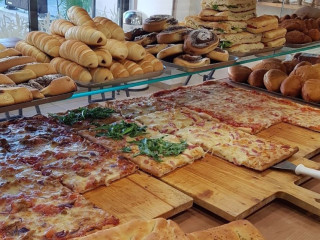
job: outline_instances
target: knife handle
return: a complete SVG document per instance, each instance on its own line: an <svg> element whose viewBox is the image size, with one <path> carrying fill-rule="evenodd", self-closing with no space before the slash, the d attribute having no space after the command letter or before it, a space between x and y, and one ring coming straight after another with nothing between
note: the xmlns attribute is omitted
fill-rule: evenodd
<svg viewBox="0 0 320 240"><path fill-rule="evenodd" d="M316 179L320 179L320 171L318 170L313 169L306 167L302 164L300 164L296 167L295 172L298 175L303 174L301 175L306 175L312 177Z"/></svg>

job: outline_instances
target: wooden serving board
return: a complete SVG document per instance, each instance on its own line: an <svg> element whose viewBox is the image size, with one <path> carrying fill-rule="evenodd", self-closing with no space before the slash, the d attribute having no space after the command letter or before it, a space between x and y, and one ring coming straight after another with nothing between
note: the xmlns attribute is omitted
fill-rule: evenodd
<svg viewBox="0 0 320 240"><path fill-rule="evenodd" d="M267 170L262 172L258 172L244 167L239 167L219 158L207 154L204 159L197 161L193 164L187 166L177 170L161 178L165 182L187 194L193 198L195 203L216 214L230 221L244 218L270 202L276 198L282 198L304 209L320 216L320 194L311 191L297 186L310 178L295 175L290 172L272 169ZM311 157L318 153L320 148L320 134L309 130L283 123L280 123L260 133L260 136L290 144L299 147L300 151L291 158L289 160L297 164L302 163L306 166L320 170L320 164L307 159L305 157Z"/></svg>
<svg viewBox="0 0 320 240"><path fill-rule="evenodd" d="M138 172L111 184L107 187L101 187L84 194L87 199L99 207L116 216L120 219L120 222L126 222L135 219L150 219L160 217L168 218L181 212L191 207L193 203L193 199L185 194L181 192L161 181L139 171Z"/></svg>

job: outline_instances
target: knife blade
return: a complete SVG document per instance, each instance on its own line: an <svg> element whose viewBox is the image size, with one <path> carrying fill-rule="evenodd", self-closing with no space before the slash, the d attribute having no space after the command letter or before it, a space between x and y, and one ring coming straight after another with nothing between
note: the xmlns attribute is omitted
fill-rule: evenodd
<svg viewBox="0 0 320 240"><path fill-rule="evenodd" d="M287 161L283 161L271 167L273 168L282 170L293 171L295 174L300 175L300 174L312 177L318 179L320 179L320 171L310 168L306 167L302 164L296 165L286 160Z"/></svg>

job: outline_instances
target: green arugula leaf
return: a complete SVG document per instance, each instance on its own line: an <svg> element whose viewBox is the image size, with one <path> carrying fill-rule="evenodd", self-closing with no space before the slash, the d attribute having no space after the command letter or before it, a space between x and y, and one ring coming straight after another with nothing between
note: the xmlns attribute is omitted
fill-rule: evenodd
<svg viewBox="0 0 320 240"><path fill-rule="evenodd" d="M145 155L149 156L155 160L157 162L162 162L161 158L163 157L170 156L176 156L182 153L188 146L188 144L184 141L179 142L181 143L174 143L167 141L163 139L164 137L153 139L145 138L139 141L135 141L131 143L138 145L139 149L140 152L134 155L134 157L141 155Z"/></svg>
<svg viewBox="0 0 320 240"><path fill-rule="evenodd" d="M212 8L214 10L218 10L219 6L220 5L213 5Z"/></svg>
<svg viewBox="0 0 320 240"><path fill-rule="evenodd" d="M215 30L219 32L224 33L224 30L220 28L216 28Z"/></svg>
<svg viewBox="0 0 320 240"><path fill-rule="evenodd" d="M107 137L114 139L121 140L126 135L130 136L131 137L136 137L141 135L146 134L146 126L141 127L135 123L130 123L123 121L119 122L121 123L114 123L106 125L103 125L94 129L96 131L100 131L95 135L98 137L104 136Z"/></svg>
<svg viewBox="0 0 320 240"><path fill-rule="evenodd" d="M132 149L128 146L125 147L120 150L125 153L129 153L132 152Z"/></svg>
<svg viewBox="0 0 320 240"><path fill-rule="evenodd" d="M88 119L100 119L109 118L115 111L112 109L100 107L93 108L81 107L80 108L68 111L65 115L49 114L49 116L54 118L58 120L61 123L68 125L72 125L80 121Z"/></svg>
<svg viewBox="0 0 320 240"><path fill-rule="evenodd" d="M220 44L220 48L222 49L230 47L232 44L230 41L221 41Z"/></svg>

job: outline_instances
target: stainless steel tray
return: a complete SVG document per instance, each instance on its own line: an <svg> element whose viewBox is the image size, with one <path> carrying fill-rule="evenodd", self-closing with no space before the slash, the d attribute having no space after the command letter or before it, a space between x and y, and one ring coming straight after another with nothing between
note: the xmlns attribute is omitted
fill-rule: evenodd
<svg viewBox="0 0 320 240"><path fill-rule="evenodd" d="M292 97L288 96L285 96L278 92L273 92L268 90L264 88L254 87L256 86L251 86L251 85L247 83L243 83L237 82L232 81L232 83L236 83L235 84L244 86L250 89L253 89L259 91L265 92L272 95L286 99L293 100L293 101L301 103L312 106L319 108L320 108L320 104L306 101L301 98Z"/></svg>
<svg viewBox="0 0 320 240"><path fill-rule="evenodd" d="M285 45L286 47L295 48L300 48L310 46L317 44L319 44L320 42L320 41L315 41L308 43L300 44L286 43Z"/></svg>
<svg viewBox="0 0 320 240"><path fill-rule="evenodd" d="M217 68L223 67L231 65L236 62L239 58L236 56L230 55L229 58L229 60L225 62L215 62L205 66L201 67L194 67L196 68L182 66L175 64L174 63L162 60L162 61L165 66L175 68L182 71L187 72L195 72L200 71L211 70Z"/></svg>
<svg viewBox="0 0 320 240"><path fill-rule="evenodd" d="M84 84L77 81L76 80L77 85L86 88L99 88L107 86L116 86L124 83L128 83L128 82L140 80L153 78L159 76L164 73L165 67L164 69L160 71L143 74L134 76L130 76L125 78L119 78L108 81L101 83L94 83Z"/></svg>
<svg viewBox="0 0 320 240"><path fill-rule="evenodd" d="M283 48L283 46L279 46L281 47L270 48L266 48L258 50L255 50L247 52L232 52L231 54L238 57L243 57L259 54L268 52L275 51L279 50Z"/></svg>
<svg viewBox="0 0 320 240"><path fill-rule="evenodd" d="M29 107L36 106L44 104L62 100L70 98L73 94L75 92L69 92L71 93L67 93L50 97L46 97L42 99L38 99L28 102L10 105L8 106L0 107L0 113L8 112L25 108Z"/></svg>

